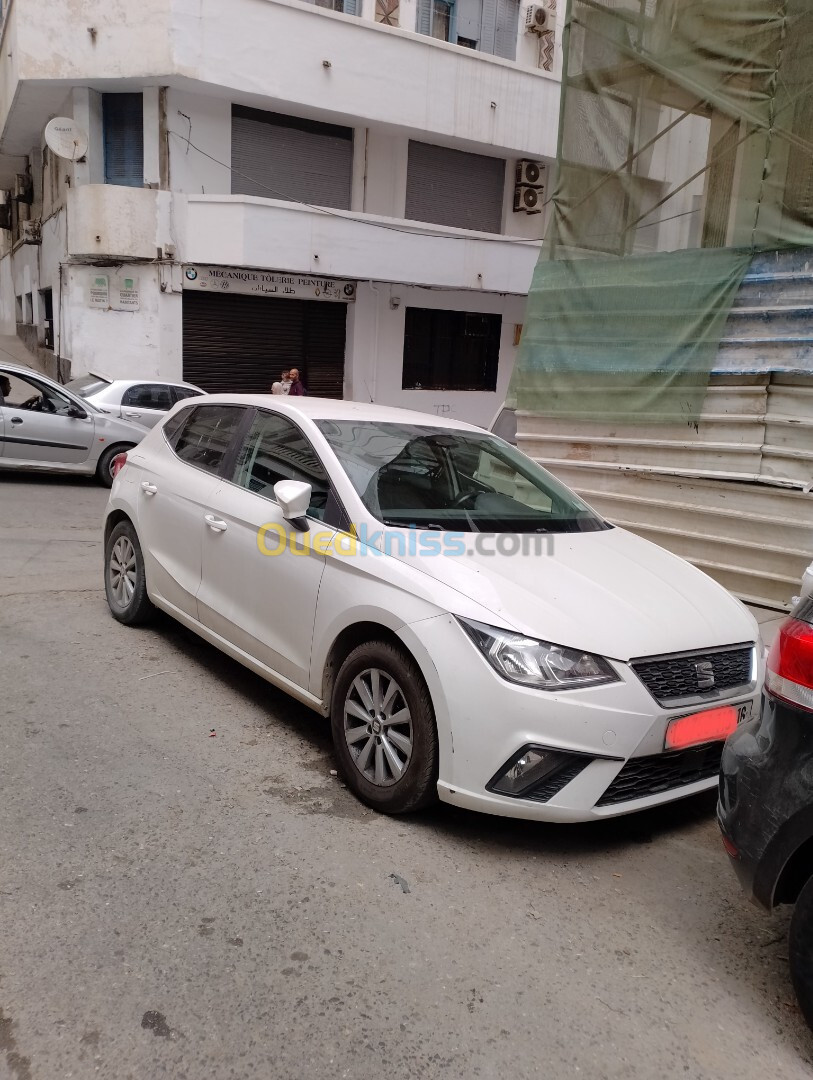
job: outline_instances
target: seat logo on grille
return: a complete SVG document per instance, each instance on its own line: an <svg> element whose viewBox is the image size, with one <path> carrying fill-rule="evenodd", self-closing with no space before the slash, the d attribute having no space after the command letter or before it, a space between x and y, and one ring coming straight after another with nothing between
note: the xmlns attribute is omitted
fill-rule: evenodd
<svg viewBox="0 0 813 1080"><path fill-rule="evenodd" d="M697 685L699 690L708 690L714 688L715 684L715 677L712 663L708 661L701 661L694 664L697 680Z"/></svg>

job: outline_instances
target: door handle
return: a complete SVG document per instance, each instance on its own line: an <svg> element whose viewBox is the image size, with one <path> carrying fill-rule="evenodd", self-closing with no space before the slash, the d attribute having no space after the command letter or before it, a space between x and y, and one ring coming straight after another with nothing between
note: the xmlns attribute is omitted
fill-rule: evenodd
<svg viewBox="0 0 813 1080"><path fill-rule="evenodd" d="M134 411L130 409L123 410L126 417L131 418L137 419L141 418L141 413Z"/></svg>
<svg viewBox="0 0 813 1080"><path fill-rule="evenodd" d="M204 520L211 529L216 532L222 532L226 531L228 527L227 522L217 518L211 514L204 515Z"/></svg>
<svg viewBox="0 0 813 1080"><path fill-rule="evenodd" d="M13 424L17 425L23 423L23 419L19 417L15 416L13 417L12 417L10 422Z"/></svg>
<svg viewBox="0 0 813 1080"><path fill-rule="evenodd" d="M141 481L141 488L145 494L152 495L156 494L158 490L157 486L147 481Z"/></svg>

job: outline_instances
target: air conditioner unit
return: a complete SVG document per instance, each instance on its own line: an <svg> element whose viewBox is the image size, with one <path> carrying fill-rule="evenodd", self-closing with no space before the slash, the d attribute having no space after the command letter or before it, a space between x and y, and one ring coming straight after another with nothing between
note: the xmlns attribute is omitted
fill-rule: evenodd
<svg viewBox="0 0 813 1080"><path fill-rule="evenodd" d="M525 29L526 33L540 34L550 28L550 11L540 5L531 5L526 10Z"/></svg>
<svg viewBox="0 0 813 1080"><path fill-rule="evenodd" d="M27 220L20 222L20 238L24 244L41 244L41 223L37 220Z"/></svg>
<svg viewBox="0 0 813 1080"><path fill-rule="evenodd" d="M533 187L539 187L543 186L544 180L544 173L545 167L543 163L531 160L521 160L516 163L515 180L516 185L525 185Z"/></svg>
<svg viewBox="0 0 813 1080"><path fill-rule="evenodd" d="M541 213L543 200L544 188L520 184L515 188L513 210L515 213L524 212L528 214L532 214Z"/></svg>
<svg viewBox="0 0 813 1080"><path fill-rule="evenodd" d="M19 203L31 204L33 200L33 185L32 178L26 174L17 174L15 178L14 195L14 199Z"/></svg>

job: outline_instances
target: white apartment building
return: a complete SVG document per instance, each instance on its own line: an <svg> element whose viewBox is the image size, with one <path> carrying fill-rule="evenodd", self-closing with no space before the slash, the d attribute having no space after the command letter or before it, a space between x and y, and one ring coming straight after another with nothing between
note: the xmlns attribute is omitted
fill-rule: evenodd
<svg viewBox="0 0 813 1080"><path fill-rule="evenodd" d="M525 31L525 0L236 0L144 0L138 5L98 0L4 0L0 58L0 187L7 192L0 233L0 329L51 349L63 375L96 371L116 377L187 379L209 390L266 390L284 367L299 366L310 392L405 406L487 423L505 395L547 214L514 210L517 162L551 163L557 149L560 55L556 12L548 9L542 34ZM69 117L88 140L87 154L76 162L56 156L44 142L44 127L53 117ZM518 196L533 202L541 191L523 187ZM533 169L522 178L544 185Z"/></svg>

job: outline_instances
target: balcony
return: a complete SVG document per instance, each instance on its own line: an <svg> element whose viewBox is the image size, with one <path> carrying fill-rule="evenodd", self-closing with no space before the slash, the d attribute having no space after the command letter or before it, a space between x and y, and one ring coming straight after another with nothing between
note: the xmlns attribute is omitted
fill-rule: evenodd
<svg viewBox="0 0 813 1080"><path fill-rule="evenodd" d="M175 196L174 214L179 258L182 262L278 269L330 276L519 295L526 295L541 246L540 242L520 243L507 238L400 220L333 210L328 214L296 204L241 196Z"/></svg>

